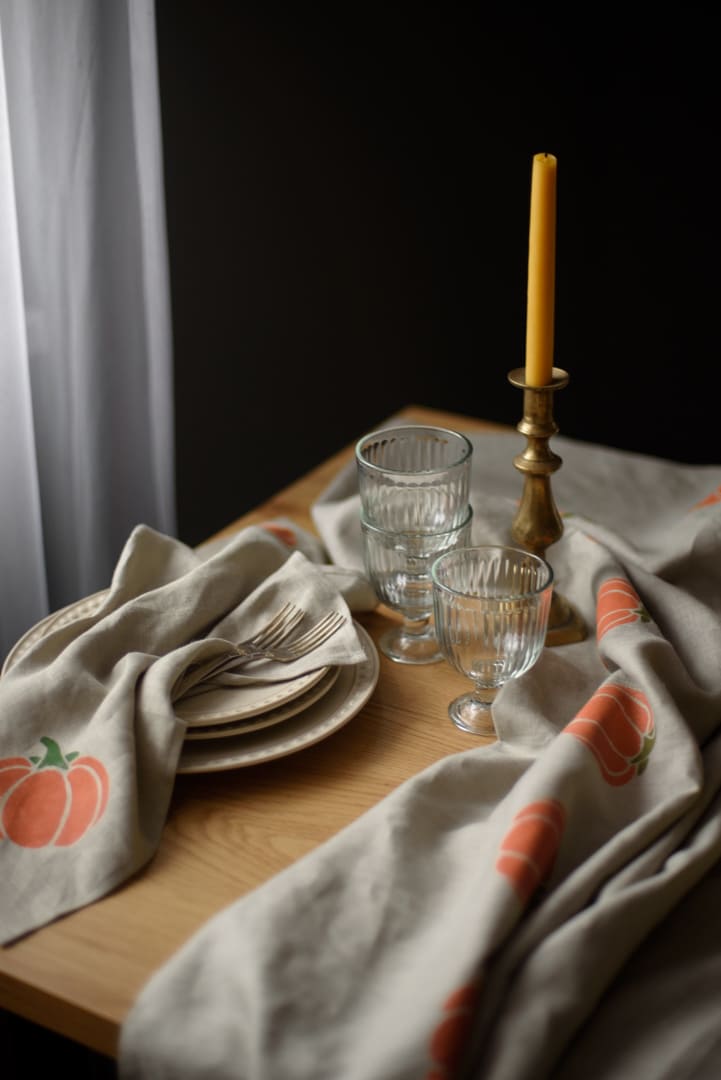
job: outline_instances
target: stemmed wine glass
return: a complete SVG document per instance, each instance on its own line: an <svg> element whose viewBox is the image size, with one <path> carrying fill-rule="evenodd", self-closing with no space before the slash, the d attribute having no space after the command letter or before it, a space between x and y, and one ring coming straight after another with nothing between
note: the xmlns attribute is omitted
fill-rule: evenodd
<svg viewBox="0 0 721 1080"><path fill-rule="evenodd" d="M439 556L431 568L435 629L443 653L450 664L474 683L474 689L452 701L448 709L451 720L462 730L476 734L495 734L492 705L498 691L505 683L526 673L537 661L545 643L553 586L553 570L543 558L520 549L504 546L459 547Z"/></svg>
<svg viewBox="0 0 721 1080"><path fill-rule="evenodd" d="M440 532L384 529L373 524L361 514L364 560L367 574L380 601L402 615L402 622L384 632L377 643L385 655L398 663L423 664L441 661L444 657L437 640L433 625L433 586L431 576L431 565L438 556L470 541L472 516L472 508L467 504L464 518L460 524Z"/></svg>

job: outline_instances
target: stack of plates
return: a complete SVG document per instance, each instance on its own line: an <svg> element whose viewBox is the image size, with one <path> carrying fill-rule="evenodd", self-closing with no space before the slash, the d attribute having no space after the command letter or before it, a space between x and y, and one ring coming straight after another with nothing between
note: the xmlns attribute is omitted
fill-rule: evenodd
<svg viewBox="0 0 721 1080"><path fill-rule="evenodd" d="M324 739L344 725L363 707L375 688L379 672L378 655L372 640L362 626L354 623L366 655L359 665L326 667L287 681L214 690L192 696L176 704L176 714L187 723L186 736L178 767L178 773L210 772L247 766L288 755Z"/></svg>
<svg viewBox="0 0 721 1080"><path fill-rule="evenodd" d="M325 667L282 682L250 684L200 693L176 703L176 714L188 725L178 768L178 773L202 773L249 766L291 754L327 737L351 720L368 700L376 685L379 673L378 655L372 640L363 627L353 622L366 655L360 664L349 666ZM38 641L51 631L96 611L106 593L101 592L48 616L24 635L7 656L2 669L3 675Z"/></svg>

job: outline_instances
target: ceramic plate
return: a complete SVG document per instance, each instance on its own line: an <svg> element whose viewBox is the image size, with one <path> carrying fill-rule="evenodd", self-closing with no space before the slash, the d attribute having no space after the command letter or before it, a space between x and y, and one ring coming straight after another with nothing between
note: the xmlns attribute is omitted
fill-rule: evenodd
<svg viewBox="0 0 721 1080"><path fill-rule="evenodd" d="M51 630L58 629L82 617L95 615L106 595L108 590L103 590L79 601L73 603L47 616L25 633L11 649L4 661L0 674L5 675L34 645L48 634Z"/></svg>
<svg viewBox="0 0 721 1080"><path fill-rule="evenodd" d="M317 684L330 670L325 666L292 679L269 683L250 683L236 687L227 687L196 694L185 699L178 700L175 704L176 715L187 724L197 729L209 725L216 725L256 717L291 701Z"/></svg>
<svg viewBox="0 0 721 1080"><path fill-rule="evenodd" d="M281 724L246 734L222 739L200 739L184 743L177 772L189 774L221 771L250 766L292 754L324 739L338 730L353 718L367 702L376 686L379 674L379 660L375 645L365 629L356 623L357 631L366 653L366 659L357 665L340 667L338 676L332 687L315 702Z"/></svg>
<svg viewBox="0 0 721 1080"><path fill-rule="evenodd" d="M247 719L233 719L209 725L189 726L185 735L186 740L212 739L244 734L284 721L320 699L331 687L340 674L340 666L323 669L319 679L308 689L295 696L285 704L262 712ZM182 715L179 707L182 703L178 703L175 710L177 715Z"/></svg>

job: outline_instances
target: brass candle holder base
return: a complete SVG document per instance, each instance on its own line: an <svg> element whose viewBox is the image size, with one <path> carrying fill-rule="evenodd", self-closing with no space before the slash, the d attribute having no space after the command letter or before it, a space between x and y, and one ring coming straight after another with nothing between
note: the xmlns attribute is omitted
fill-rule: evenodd
<svg viewBox="0 0 721 1080"><path fill-rule="evenodd" d="M551 475L560 468L563 460L550 449L549 440L559 430L553 419L553 393L567 385L570 377L564 370L553 367L551 383L541 387L529 386L525 380L525 369L519 368L511 371L507 377L513 385L523 390L523 417L516 429L527 438L527 448L514 458L514 465L524 476L524 485L520 504L511 529L513 540L523 547L545 558L546 549L563 535L563 524L554 502L551 486ZM553 646L578 642L586 639L587 631L583 618L554 585L553 596L545 645Z"/></svg>

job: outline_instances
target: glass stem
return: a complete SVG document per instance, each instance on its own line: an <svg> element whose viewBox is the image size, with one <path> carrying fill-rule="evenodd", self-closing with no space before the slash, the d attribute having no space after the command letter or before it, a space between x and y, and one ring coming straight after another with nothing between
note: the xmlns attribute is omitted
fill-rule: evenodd
<svg viewBox="0 0 721 1080"><path fill-rule="evenodd" d="M476 684L473 695L474 700L478 705L491 710L497 694L500 687L486 687Z"/></svg>
<svg viewBox="0 0 721 1080"><path fill-rule="evenodd" d="M414 637L421 636L427 634L431 618L430 614L414 619L407 616L403 616L403 634Z"/></svg>

